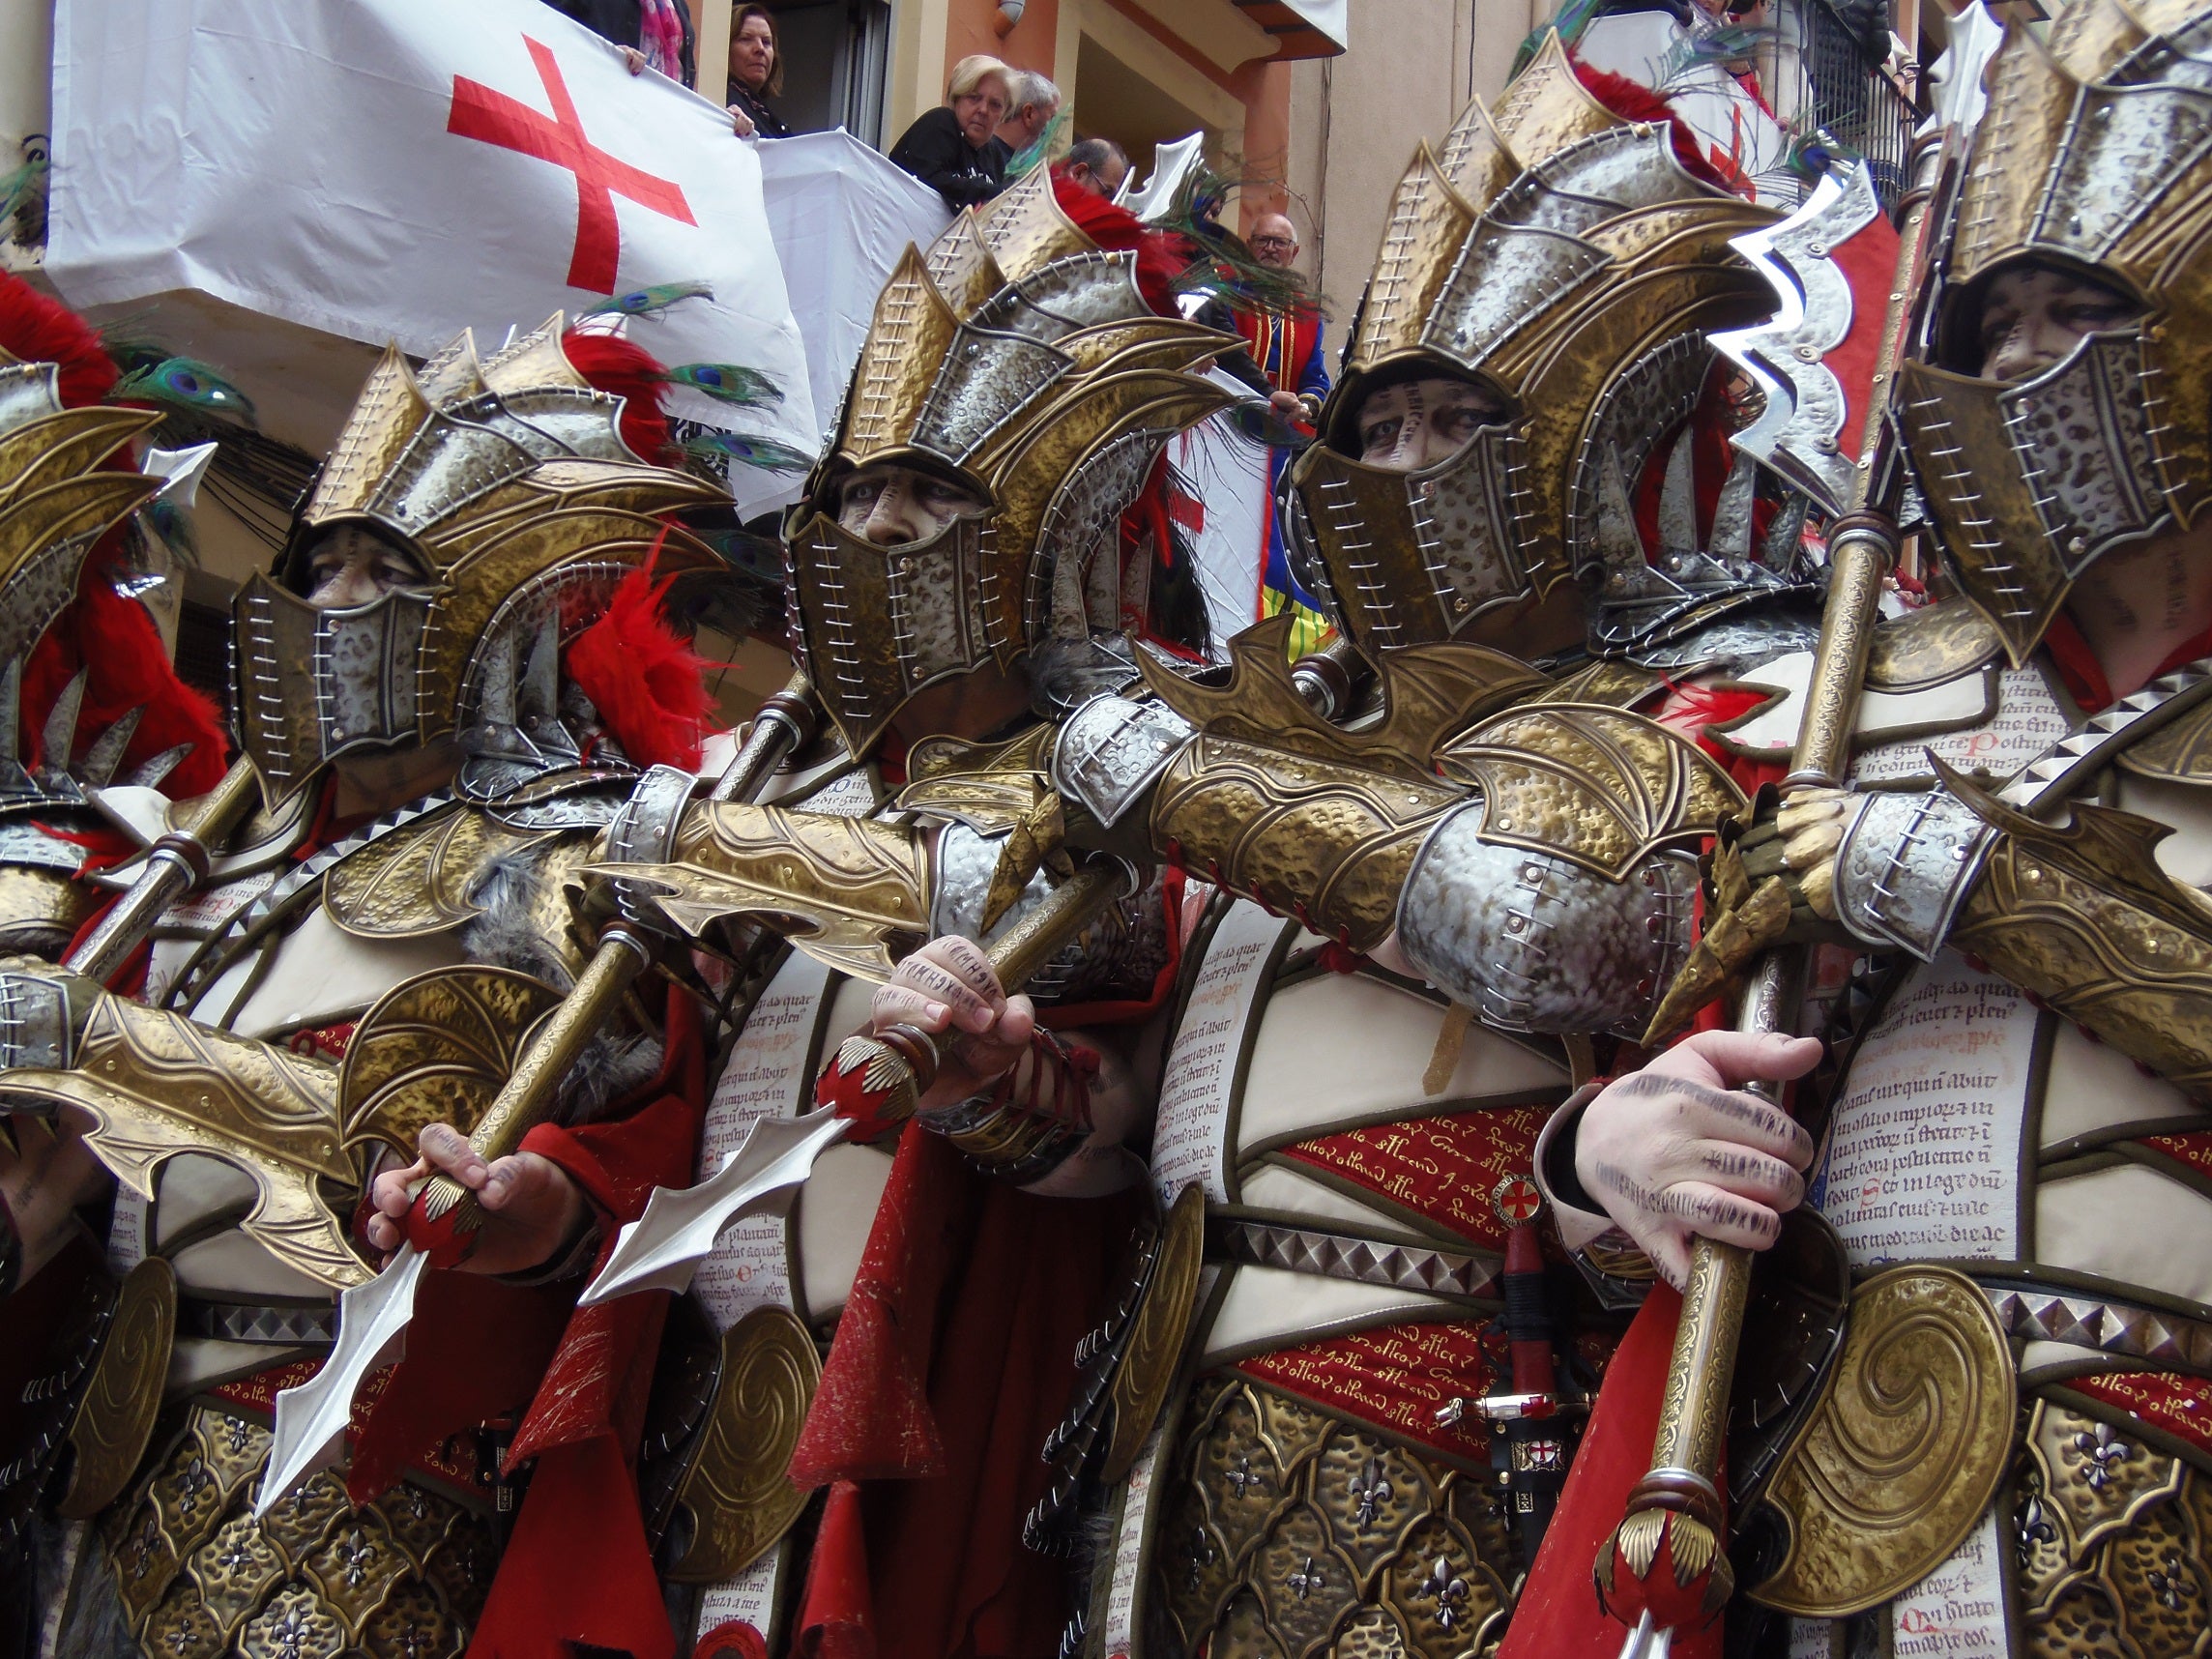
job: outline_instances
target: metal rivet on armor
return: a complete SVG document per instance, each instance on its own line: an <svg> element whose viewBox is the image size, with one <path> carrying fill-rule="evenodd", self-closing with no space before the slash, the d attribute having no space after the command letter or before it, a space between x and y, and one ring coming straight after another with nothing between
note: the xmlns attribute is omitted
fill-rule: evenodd
<svg viewBox="0 0 2212 1659"><path fill-rule="evenodd" d="M1815 257L1825 257L1827 252L1826 245L1822 242L1816 240L1808 244L1808 252Z"/></svg>
<svg viewBox="0 0 2212 1659"><path fill-rule="evenodd" d="M1499 830L1508 831L1512 830L1513 825L1511 819L1500 819L1498 824Z"/></svg>
<svg viewBox="0 0 2212 1659"><path fill-rule="evenodd" d="M1518 935L1524 932L1528 924L1528 917L1518 915L1513 915L1506 921L1506 931L1511 935Z"/></svg>
<svg viewBox="0 0 2212 1659"><path fill-rule="evenodd" d="M2072 555L2078 557L2085 553L2087 546L2085 538L2078 535L2069 539L2067 546L2068 552Z"/></svg>
<svg viewBox="0 0 2212 1659"><path fill-rule="evenodd" d="M1800 359L1808 363L1819 361L1820 353L1820 348L1809 343L1799 345L1795 350Z"/></svg>

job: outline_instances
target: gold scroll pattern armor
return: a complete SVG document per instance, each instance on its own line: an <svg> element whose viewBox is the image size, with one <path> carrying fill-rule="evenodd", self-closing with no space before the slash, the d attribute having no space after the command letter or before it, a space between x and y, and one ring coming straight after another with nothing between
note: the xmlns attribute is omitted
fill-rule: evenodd
<svg viewBox="0 0 2212 1659"><path fill-rule="evenodd" d="M323 1180L349 1191L359 1184L359 1176L341 1144L336 1067L257 1041L208 1029L184 1016L102 994L87 1018L73 1070L11 1070L10 1093L81 1108L95 1119L87 1145L118 1179L152 1201L160 1166L178 1153L200 1152L239 1168L254 1181L257 1201L241 1229L279 1261L336 1290L365 1281L368 1271L347 1243L345 1226L320 1191Z"/></svg>
<svg viewBox="0 0 2212 1659"><path fill-rule="evenodd" d="M2124 1414L2108 1419L2048 1397L2029 1406L2015 1518L2019 1555L2018 1605L2026 1654L2035 1659L2177 1659L2212 1651L2212 1478L2192 1464L2148 1445Z"/></svg>
<svg viewBox="0 0 2212 1659"><path fill-rule="evenodd" d="M1166 1624L1150 1650L1179 1656L1207 1650L1250 1659L1456 1659L1496 1650L1522 1570L1505 1517L1479 1477L1384 1440L1361 1426L1240 1377L1217 1372L1200 1380L1184 1416L1188 1436L1165 1477L1163 1530L1154 1546L1150 1601L1155 1617Z"/></svg>
<svg viewBox="0 0 2212 1659"><path fill-rule="evenodd" d="M2153 848L2171 830L2156 821L2083 803L2072 826L2048 827L2005 808L1953 771L1945 783L2001 830L1949 941L2121 1052L2150 1066L2197 1100L2212 1099L2212 909L2159 869Z"/></svg>
<svg viewBox="0 0 2212 1659"><path fill-rule="evenodd" d="M125 1501L110 1510L101 1527L129 1625L147 1659L336 1659L343 1653L383 1659L455 1659L481 1606L496 1557L489 1521L417 1486L402 1485L358 1509L347 1500L341 1477L330 1470L317 1474L256 1522L251 1498L265 1468L271 1437L257 1425L204 1407L192 1407L174 1441Z"/></svg>

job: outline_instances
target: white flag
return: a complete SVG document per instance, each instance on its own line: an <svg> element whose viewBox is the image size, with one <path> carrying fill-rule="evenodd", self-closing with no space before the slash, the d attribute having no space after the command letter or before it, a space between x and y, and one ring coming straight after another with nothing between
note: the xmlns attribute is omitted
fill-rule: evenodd
<svg viewBox="0 0 2212 1659"><path fill-rule="evenodd" d="M738 410L681 388L670 408L685 417L762 435L810 456L819 439L806 362L764 209L760 161L716 106L651 72L630 76L617 48L536 0L58 0L55 24L53 163L47 274L70 301L86 306L187 288L332 334L427 355L468 326L486 349L560 308L573 314L659 285L699 282L712 291L634 323L630 335L667 364L735 363L768 375L783 401Z"/></svg>

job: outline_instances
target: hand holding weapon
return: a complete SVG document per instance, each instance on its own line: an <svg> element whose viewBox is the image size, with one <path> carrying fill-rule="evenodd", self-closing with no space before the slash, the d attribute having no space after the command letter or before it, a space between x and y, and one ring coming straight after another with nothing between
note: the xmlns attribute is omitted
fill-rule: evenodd
<svg viewBox="0 0 2212 1659"><path fill-rule="evenodd" d="M371 1372L397 1355L425 1266L455 1266L472 1253L487 1217L475 1193L448 1175L438 1173L421 1183L405 1220L406 1239L375 1278L340 1296L338 1339L323 1368L307 1382L281 1392L276 1399L270 1465L255 1499L261 1515L315 1470L335 1460L359 1386ZM551 1116L563 1079L655 954L654 933L637 911L638 900L617 882L614 889L623 915L603 931L597 950L561 1004L554 1009L470 1136L470 1146L488 1164L518 1150L529 1130ZM665 857L697 780L688 772L663 766L645 773L607 832L608 848L617 859L647 861ZM714 789L721 800L754 795L812 728L812 704L802 677L796 677L768 706Z"/></svg>
<svg viewBox="0 0 2212 1659"><path fill-rule="evenodd" d="M726 1227L746 1216L786 1205L823 1151L851 1135L858 1121L830 1104L796 1120L760 1119L715 1175L691 1188L655 1188L641 1218L626 1226L609 1260L580 1299L585 1306L647 1289L684 1292ZM1003 987L1011 994L1046 965L1105 908L1131 888L1131 870L1117 859L1099 859L1079 867L985 951ZM937 1075L937 1039L914 1027L895 1026L881 1033L847 1038L824 1075L852 1081L870 1101L875 1121L890 1121L909 1117Z"/></svg>

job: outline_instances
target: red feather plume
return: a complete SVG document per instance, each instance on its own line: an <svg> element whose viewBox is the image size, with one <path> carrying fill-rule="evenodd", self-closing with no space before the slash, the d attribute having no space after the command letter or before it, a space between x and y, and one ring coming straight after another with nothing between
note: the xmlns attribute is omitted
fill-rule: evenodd
<svg viewBox="0 0 2212 1659"><path fill-rule="evenodd" d="M22 362L53 362L60 365L60 393L64 406L73 408L97 403L109 393L118 378L117 368L104 350L99 334L73 310L14 276L0 274L0 346Z"/></svg>
<svg viewBox="0 0 2212 1659"><path fill-rule="evenodd" d="M1703 153L1694 131L1674 111L1670 101L1648 85L1618 73L1597 70L1576 58L1573 69L1585 89L1610 111L1631 122L1668 123L1675 159L1692 176L1720 189L1732 189Z"/></svg>
<svg viewBox="0 0 2212 1659"><path fill-rule="evenodd" d="M650 566L630 572L615 590L603 614L568 647L566 664L568 675L587 695L627 756L641 767L665 764L690 769L698 765L703 736L712 729L714 705L702 677L709 664L668 626L660 605L674 578L655 583Z"/></svg>
<svg viewBox="0 0 2212 1659"><path fill-rule="evenodd" d="M115 590L111 568L96 554L87 560L77 597L57 619L29 655L20 691L26 736L37 765L46 761L37 750L46 714L78 669L91 665L76 728L78 751L134 708L145 711L125 753L126 768L188 742L192 749L160 786L173 799L186 799L211 791L224 774L227 742L214 702L178 679L155 624L144 606Z"/></svg>
<svg viewBox="0 0 2212 1659"><path fill-rule="evenodd" d="M660 401L665 381L666 367L649 352L619 335L571 330L564 335L562 344L569 363L597 392L626 399L619 425L622 437L635 454L653 464L673 464L679 456L673 434Z"/></svg>
<svg viewBox="0 0 2212 1659"><path fill-rule="evenodd" d="M1104 250L1137 252L1136 276L1140 292L1152 310L1168 317L1178 314L1173 282L1192 262L1197 252L1186 236L1147 225L1124 208L1072 181L1056 175L1054 181L1056 199L1072 223Z"/></svg>

